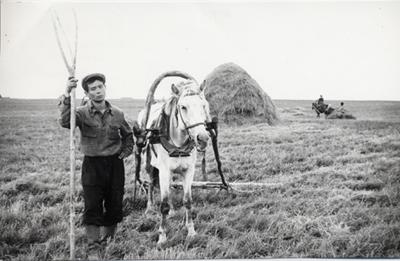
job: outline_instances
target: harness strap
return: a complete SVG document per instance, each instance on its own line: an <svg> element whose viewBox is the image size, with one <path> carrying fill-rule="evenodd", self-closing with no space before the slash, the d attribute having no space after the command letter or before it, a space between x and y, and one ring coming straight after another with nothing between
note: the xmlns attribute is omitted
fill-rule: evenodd
<svg viewBox="0 0 400 261"><path fill-rule="evenodd" d="M178 111L182 121L184 125L186 130L188 131L190 129L200 125L204 125L205 127L205 123L203 122L199 122L188 126L183 117L180 109L177 106L177 109Z"/></svg>
<svg viewBox="0 0 400 261"><path fill-rule="evenodd" d="M145 130L151 134L148 137L150 148L153 152L156 157L158 156L153 145L156 144L161 144L168 153L170 157L187 157L191 155L191 153L195 146L195 142L191 139L187 139L183 145L179 147L172 143L169 137L169 125L171 117L164 112L162 112L159 117L156 121L155 126L154 125L150 128Z"/></svg>
<svg viewBox="0 0 400 261"><path fill-rule="evenodd" d="M200 123L197 123L190 125L186 127L187 130L191 128L193 128L200 125L204 125L206 124L202 122L198 122Z"/></svg>
<svg viewBox="0 0 400 261"><path fill-rule="evenodd" d="M168 153L170 157L187 157L191 155L191 153L195 146L195 144L193 140L189 139L180 147L178 147L170 142L166 137L160 137L160 143L163 147Z"/></svg>
<svg viewBox="0 0 400 261"><path fill-rule="evenodd" d="M154 145L152 144L150 144L150 147L157 159L158 155L155 150L154 147Z"/></svg>

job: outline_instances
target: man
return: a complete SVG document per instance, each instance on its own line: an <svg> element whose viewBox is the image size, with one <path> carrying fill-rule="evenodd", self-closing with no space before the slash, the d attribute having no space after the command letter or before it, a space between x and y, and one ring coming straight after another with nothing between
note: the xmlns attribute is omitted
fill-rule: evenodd
<svg viewBox="0 0 400 261"><path fill-rule="evenodd" d="M122 203L124 191L125 172L123 159L132 154L133 144L132 130L126 121L122 111L105 100L106 93L105 76L99 73L94 73L83 78L82 86L89 99L86 104L76 109L76 125L81 131L80 149L84 155L81 182L83 187L84 205L83 223L85 227L88 241L89 255L96 258L101 247L101 243L114 236L118 223L122 221ZM70 128L70 91L77 86L77 79L69 78L65 92L60 101L61 118L60 123L63 128Z"/></svg>
<svg viewBox="0 0 400 261"><path fill-rule="evenodd" d="M320 96L317 103L319 104L319 105L324 103L324 99L321 94Z"/></svg>
<svg viewBox="0 0 400 261"><path fill-rule="evenodd" d="M345 108L344 107L344 102L342 102L341 101L340 106L337 110L337 113L339 118L343 118L346 112Z"/></svg>

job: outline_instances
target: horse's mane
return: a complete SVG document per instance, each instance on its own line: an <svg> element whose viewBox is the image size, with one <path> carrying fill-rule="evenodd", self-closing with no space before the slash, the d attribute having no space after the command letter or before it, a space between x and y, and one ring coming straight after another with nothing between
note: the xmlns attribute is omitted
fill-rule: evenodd
<svg viewBox="0 0 400 261"><path fill-rule="evenodd" d="M171 95L165 102L164 108L164 112L168 115L170 115L173 110L175 110L178 101L180 97L182 97L198 93L198 90L195 90L194 87L198 87L197 83L195 81L189 80L185 80L187 81L182 81L176 84L175 87L178 88L180 94L178 95L171 93Z"/></svg>
<svg viewBox="0 0 400 261"><path fill-rule="evenodd" d="M170 116L173 111L175 111L177 105L178 99L178 97L176 96L171 96L165 103L163 106L163 111L166 115Z"/></svg>
<svg viewBox="0 0 400 261"><path fill-rule="evenodd" d="M179 96L183 97L188 96L195 94L200 94L199 86L198 86L197 82L196 82L192 80L185 80L187 81L182 81L175 85L179 90L180 94ZM177 96L174 94L173 94L173 95Z"/></svg>

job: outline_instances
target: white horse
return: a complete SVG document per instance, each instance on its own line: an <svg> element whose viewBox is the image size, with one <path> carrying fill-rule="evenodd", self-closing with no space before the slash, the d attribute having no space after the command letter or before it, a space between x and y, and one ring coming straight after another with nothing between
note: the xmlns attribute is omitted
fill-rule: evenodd
<svg viewBox="0 0 400 261"><path fill-rule="evenodd" d="M146 167L148 172L156 171L159 175L159 180L161 199L161 221L159 229L159 234L158 244L166 243L166 225L168 213L172 207L170 197L170 185L173 173L181 174L183 177L183 201L186 211L186 225L188 232L187 236L190 237L196 234L192 218L191 201L192 201L191 188L194 176L197 151L204 151L207 145L209 134L206 129L206 123L211 121L208 102L206 101L203 87L199 87L195 81L187 80L175 85L171 85L172 97L165 102L154 103L151 107L149 117L147 122L147 126L138 126L141 128L151 129L154 124L160 121L160 115L165 115L167 119L165 136L161 135L161 143L149 144L146 150L147 156L147 164L152 165ZM153 208L153 182L150 182L146 213ZM140 111L138 118L138 123L143 125L144 111ZM152 176L151 172L148 176Z"/></svg>

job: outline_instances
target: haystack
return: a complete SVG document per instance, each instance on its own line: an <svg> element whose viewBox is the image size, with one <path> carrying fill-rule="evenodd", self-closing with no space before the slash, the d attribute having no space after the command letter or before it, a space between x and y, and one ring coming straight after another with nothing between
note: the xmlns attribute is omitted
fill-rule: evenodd
<svg viewBox="0 0 400 261"><path fill-rule="evenodd" d="M278 119L275 106L270 98L252 77L243 69L237 65L232 63L227 63L219 66L208 75L203 83L206 87L205 94L210 106L210 111L212 116L218 116L219 119L227 123L231 122L242 123L249 119L258 119L262 121L267 121L270 125L276 122Z"/></svg>

